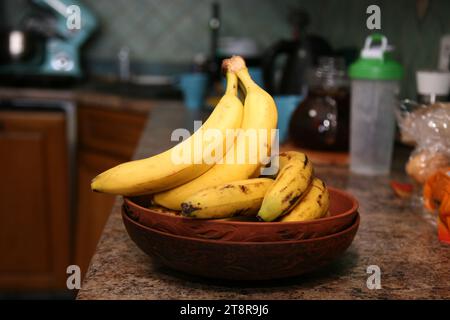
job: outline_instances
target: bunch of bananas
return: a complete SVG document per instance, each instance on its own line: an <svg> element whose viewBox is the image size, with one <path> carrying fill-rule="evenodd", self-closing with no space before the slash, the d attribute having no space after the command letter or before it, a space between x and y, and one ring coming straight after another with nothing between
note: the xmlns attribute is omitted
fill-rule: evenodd
<svg viewBox="0 0 450 320"><path fill-rule="evenodd" d="M328 190L324 182L314 176L312 164L304 153L293 151L288 151L278 155L279 169L275 181L266 193L258 213L258 217L264 221L273 221L278 219L283 222L298 221L306 221L324 217L328 212L330 201Z"/></svg>
<svg viewBox="0 0 450 320"><path fill-rule="evenodd" d="M304 154L292 151L280 154L276 159L279 164L278 174L274 179L267 177L260 177L261 168L269 158L272 145L274 143L273 132L277 124L277 110L273 98L252 80L242 57L235 56L223 61L223 67L226 72L227 86L225 93L206 122L190 137L171 149L150 158L125 163L104 172L93 179L91 186L94 191L130 196L143 195L152 195L154 204L173 210L181 211L183 215L201 219L226 218L237 216L256 216L263 221L294 221L314 219L324 216L328 212L329 200L328 192L323 182L313 176L312 164ZM245 131L252 130L257 134L257 141L265 141L254 146ZM187 150L191 161L177 162L172 160ZM229 129L243 129L232 140L231 144L227 141ZM219 132L221 139L209 139L206 133L210 128ZM238 96L238 84L245 96L243 105ZM196 148L195 143L200 143L203 148ZM252 161L253 157L256 152L257 161ZM205 160L214 157L215 162ZM244 155L242 162L242 150Z"/></svg>

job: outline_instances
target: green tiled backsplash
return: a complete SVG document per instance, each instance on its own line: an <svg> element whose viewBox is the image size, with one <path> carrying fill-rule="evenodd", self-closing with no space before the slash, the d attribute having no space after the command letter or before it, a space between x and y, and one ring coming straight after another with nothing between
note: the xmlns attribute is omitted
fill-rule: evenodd
<svg viewBox="0 0 450 320"><path fill-rule="evenodd" d="M286 17L291 7L300 5L308 10L311 15L310 31L320 34L327 38L335 48L350 46L361 46L369 31L365 27L367 5L378 4L382 10L382 31L396 48L396 55L407 71L407 76L403 83L404 95L413 95L415 86L414 73L417 68L436 68L440 36L450 32L450 0L430 0L429 11L422 21L417 18L416 9L417 0L233 0L220 0L222 21L221 35L230 36L246 36L254 38L264 48L281 38L290 38L291 29ZM115 59L119 48L126 45L130 48L133 61L143 64L177 64L190 62L196 53L209 51L209 36L208 21L210 17L212 0L83 0L97 15L101 22L101 31L87 47L85 53L89 61L105 61ZM6 7L6 15L12 23L27 1L23 0L8 0Z"/></svg>

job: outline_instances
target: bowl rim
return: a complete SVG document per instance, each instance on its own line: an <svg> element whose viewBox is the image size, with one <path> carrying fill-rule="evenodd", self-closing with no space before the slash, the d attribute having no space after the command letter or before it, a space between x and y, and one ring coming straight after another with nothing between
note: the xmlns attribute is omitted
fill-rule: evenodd
<svg viewBox="0 0 450 320"><path fill-rule="evenodd" d="M208 224L209 223L227 224L234 225L256 226L260 227L262 226L285 225L308 225L322 223L344 217L353 214L358 211L359 207L359 203L357 199L352 195L344 190L327 186L328 190L332 192L337 193L349 199L352 204L351 208L343 212L336 215L331 216L308 221L272 222L256 222L234 221L218 219L197 219L181 216L171 215L146 208L136 203L129 198L131 197L123 197L124 203L129 206L133 206L145 212L152 214L161 215L165 215L170 217L176 219L187 221L196 221Z"/></svg>
<svg viewBox="0 0 450 320"><path fill-rule="evenodd" d="M206 243L221 244L244 245L249 245L247 244L256 245L294 244L307 243L322 240L332 239L330 238L338 237L355 229L357 230L360 224L360 216L359 212L356 212L356 216L353 223L347 228L336 233L320 237L299 240L277 241L270 241L266 242L262 241L261 242L231 241L208 239L206 239L189 237L165 232L143 225L134 220L130 217L122 210L122 218L130 222L147 231L159 233L160 235L173 237L177 238L181 240L186 240Z"/></svg>

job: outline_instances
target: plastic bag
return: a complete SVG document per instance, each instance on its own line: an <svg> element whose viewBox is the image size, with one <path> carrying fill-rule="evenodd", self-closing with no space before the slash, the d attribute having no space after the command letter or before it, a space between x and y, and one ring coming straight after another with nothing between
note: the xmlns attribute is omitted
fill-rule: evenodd
<svg viewBox="0 0 450 320"><path fill-rule="evenodd" d="M422 184L434 173L438 170L450 165L450 103L437 103L429 106L419 105L405 99L396 113L397 120L401 131L402 141L408 144L414 144L416 147L410 157L406 167L406 171L413 179Z"/></svg>

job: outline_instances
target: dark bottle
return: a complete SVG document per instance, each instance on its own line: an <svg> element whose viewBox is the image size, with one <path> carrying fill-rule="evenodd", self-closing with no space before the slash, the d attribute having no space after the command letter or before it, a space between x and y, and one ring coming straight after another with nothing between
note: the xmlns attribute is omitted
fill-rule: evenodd
<svg viewBox="0 0 450 320"><path fill-rule="evenodd" d="M299 147L308 149L334 151L348 151L349 145L350 92L349 91L349 83L346 72L344 60L340 58L328 57L322 57L319 61L319 66L315 69L310 71L309 78L309 88L307 97L299 105L292 116L289 129L290 139Z"/></svg>

